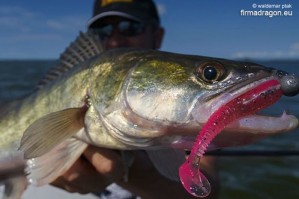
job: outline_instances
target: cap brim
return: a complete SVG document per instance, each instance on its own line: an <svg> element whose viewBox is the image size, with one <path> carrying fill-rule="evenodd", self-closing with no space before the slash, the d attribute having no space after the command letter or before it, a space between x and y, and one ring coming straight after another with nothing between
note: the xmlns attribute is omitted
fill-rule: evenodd
<svg viewBox="0 0 299 199"><path fill-rule="evenodd" d="M102 18L110 16L117 16L126 18L137 21L141 22L142 20L139 19L133 16L123 12L115 11L106 11L108 12L104 12L93 17L87 22L87 28L89 28L93 23Z"/></svg>

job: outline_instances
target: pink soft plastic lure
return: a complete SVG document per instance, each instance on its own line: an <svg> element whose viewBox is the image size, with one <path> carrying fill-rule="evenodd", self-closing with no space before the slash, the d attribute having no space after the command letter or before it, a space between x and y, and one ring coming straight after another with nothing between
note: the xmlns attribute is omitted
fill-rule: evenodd
<svg viewBox="0 0 299 199"><path fill-rule="evenodd" d="M263 109L277 101L282 95L282 92L280 88L280 83L276 80L272 79L264 82L258 86L234 99L225 104L212 114L207 122L203 127L197 137L190 154L187 160L183 163L179 169L179 173L180 179L184 187L188 192L194 196L199 197L204 197L208 196L211 191L211 187L208 180L200 170L200 159L203 155L208 145L216 135L222 131L227 125L240 118L248 115L252 115L262 109Z"/></svg>

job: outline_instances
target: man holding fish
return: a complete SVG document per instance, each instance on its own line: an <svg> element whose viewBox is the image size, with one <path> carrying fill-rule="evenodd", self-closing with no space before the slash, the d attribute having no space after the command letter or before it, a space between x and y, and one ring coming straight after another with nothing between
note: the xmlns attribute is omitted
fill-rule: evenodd
<svg viewBox="0 0 299 199"><path fill-rule="evenodd" d="M73 167L62 176L56 180L53 184L68 191L81 193L98 192L105 189L107 185L113 182L117 182L122 186L141 196L152 198L162 198L174 196L181 198L185 198L190 197L183 188L180 183L170 180L159 174L145 153L140 151L134 153L135 158L135 162L130 171L130 175L142 178L141 182L144 182L145 186L138 181L130 179L126 184L122 182L124 169L123 160L120 153L113 150L89 146L85 152L83 157L79 159ZM87 27L100 37L105 50L128 47L150 49L159 49L163 40L164 30L160 25L160 19L154 2L150 0L140 1L123 1L113 0L115 1L95 0L94 5L93 17L89 21ZM218 191L218 182L215 161L215 157L205 157L202 161L202 166L204 170L208 172L215 182L213 197L214 198ZM111 191L117 186L115 184L100 194L113 198L113 194L117 194L115 190ZM151 181L153 177L161 183L149 186L147 181ZM162 186L167 186L171 193L159 191ZM76 181L71 177L76 176ZM126 193L123 190L118 192Z"/></svg>
<svg viewBox="0 0 299 199"><path fill-rule="evenodd" d="M190 197L213 198L218 189L215 185L214 164L203 157L206 150L224 147L245 145L269 136L294 129L298 126L298 118L285 113L280 117L263 116L256 113L276 102L282 95L293 96L299 94L299 78L285 72L252 63L200 56L178 54L153 50L159 48L163 37L163 30L160 26L157 12L152 2L148 0L96 0L94 17L89 21L89 31L78 36L61 56L58 67L52 69L42 80L37 90L30 95L9 104L1 110L0 121L0 167L1 181L5 186L4 199L18 199L29 184L40 186L51 183L70 192L85 193L103 191L105 187L114 182L144 198L186 198ZM111 193L112 188L99 195L104 198L131 198L134 196L123 194L118 196ZM185 150L192 152L185 160ZM179 178L183 186L177 182ZM121 48L130 46L136 48Z"/></svg>

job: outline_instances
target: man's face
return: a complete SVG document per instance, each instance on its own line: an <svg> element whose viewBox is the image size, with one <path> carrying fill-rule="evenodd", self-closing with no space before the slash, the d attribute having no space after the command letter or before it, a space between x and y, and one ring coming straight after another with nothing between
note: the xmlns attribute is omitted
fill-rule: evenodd
<svg viewBox="0 0 299 199"><path fill-rule="evenodd" d="M141 48L152 49L159 49L162 41L163 35L163 29L159 27L154 26L153 24L136 22L126 18L114 16L104 18L99 22L92 28L100 37L103 43L104 49L106 50L125 47Z"/></svg>

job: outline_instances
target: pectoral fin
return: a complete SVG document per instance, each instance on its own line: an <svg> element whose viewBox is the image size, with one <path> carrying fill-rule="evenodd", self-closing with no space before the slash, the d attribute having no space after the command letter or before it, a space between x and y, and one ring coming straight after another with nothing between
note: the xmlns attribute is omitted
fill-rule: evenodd
<svg viewBox="0 0 299 199"><path fill-rule="evenodd" d="M27 179L29 183L38 186L44 185L50 183L58 177L60 176L68 170L81 155L87 147L87 144L75 138L69 138L57 146L49 152L39 157L27 160L26 167Z"/></svg>
<svg viewBox="0 0 299 199"><path fill-rule="evenodd" d="M21 142L19 149L24 152L25 159L29 159L33 158L38 157L46 153L52 149L60 143L74 135L84 126L84 117L88 107L82 107L80 108L71 108L57 112L51 113L39 119L29 126L24 133Z"/></svg>

